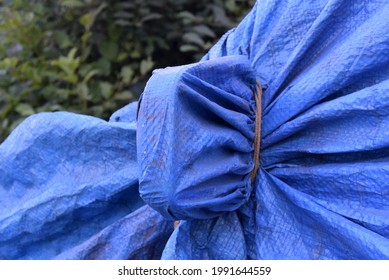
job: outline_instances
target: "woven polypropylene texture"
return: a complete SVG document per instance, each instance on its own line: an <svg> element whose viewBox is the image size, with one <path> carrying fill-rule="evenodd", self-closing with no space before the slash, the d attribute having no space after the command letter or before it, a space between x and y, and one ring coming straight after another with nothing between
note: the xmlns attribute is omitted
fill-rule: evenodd
<svg viewBox="0 0 389 280"><path fill-rule="evenodd" d="M167 218L176 219L205 219L219 216L225 212L236 210L246 202L251 193L250 173L254 166L255 103L254 95L256 84L254 73L247 58L243 56L229 56L182 67L173 67L156 71L148 83L141 99L138 120L137 140L140 194L143 199Z"/></svg>
<svg viewBox="0 0 389 280"><path fill-rule="evenodd" d="M22 123L0 147L0 259L124 259L128 258L143 259L160 258L164 244L174 227L155 211L145 206L137 212L131 213L144 205L138 193L136 150L136 126L129 122L107 122L96 118L69 113L43 113L32 116ZM137 114L131 107L117 111L116 116L129 120Z"/></svg>
<svg viewBox="0 0 389 280"><path fill-rule="evenodd" d="M48 113L32 116L20 125L0 147L0 259L141 259L154 258L175 259L389 259L389 23L389 2L384 0L310 0L260 0L240 25L223 36L198 64L157 71L147 86L143 101L127 106L116 112L108 122L96 118L67 113ZM260 168L252 185L249 176L252 166L255 109L252 95L256 79L263 87ZM206 150L208 143L219 144L211 147L226 147L217 161L212 149ZM155 130L142 132L148 139L136 135L136 129L144 125ZM140 181L142 196L154 209L144 203L139 194L138 177ZM161 123L144 123L144 115ZM174 232L172 219L182 219ZM153 111L160 113L163 107L168 114L153 116ZM173 149L176 143L182 145L187 150ZM144 153L157 156L153 159L143 158ZM136 122L138 104L141 122ZM191 130L175 133L189 125ZM144 103L152 96L154 104ZM147 180L161 178L163 183ZM234 175L230 181L226 180L230 173ZM196 178L201 182L196 190ZM196 145L189 144L197 138Z"/></svg>

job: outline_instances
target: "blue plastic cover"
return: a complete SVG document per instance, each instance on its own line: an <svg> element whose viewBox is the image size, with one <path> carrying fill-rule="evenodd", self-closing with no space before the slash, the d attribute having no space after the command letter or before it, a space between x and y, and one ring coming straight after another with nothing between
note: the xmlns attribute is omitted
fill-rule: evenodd
<svg viewBox="0 0 389 280"><path fill-rule="evenodd" d="M48 259L57 257L83 259L124 259L128 258L143 259L160 258L163 249L159 244L166 242L173 229L173 225L147 206L140 198L138 192L136 150L136 132L134 123L114 122L109 123L96 118L68 113L43 113L32 116L22 123L0 147L0 206L0 259ZM130 117L136 115L125 108L116 113L116 117ZM149 221L144 224L143 219ZM149 233L146 239L145 232Z"/></svg>
<svg viewBox="0 0 389 280"><path fill-rule="evenodd" d="M198 64L156 71L147 86L139 106L138 123L136 119L137 104L132 104L116 112L108 122L91 117L67 113L49 113L32 116L19 126L0 147L0 259L7 259L155 258L180 259L389 259L389 23L389 5L388 1L296 0L260 0L239 26L226 34ZM252 96L255 79L263 86L260 168L252 185L247 175L252 170L254 105ZM182 219L174 232L172 219ZM141 196L155 209L145 204Z"/></svg>
<svg viewBox="0 0 389 280"><path fill-rule="evenodd" d="M137 136L140 194L145 201L167 218L178 219L201 219L212 218L237 209L247 201L251 193L250 173L253 168L253 148L255 125L255 102L253 93L256 89L256 81L253 69L245 56L229 56L187 66L172 67L154 72L145 89L139 107Z"/></svg>

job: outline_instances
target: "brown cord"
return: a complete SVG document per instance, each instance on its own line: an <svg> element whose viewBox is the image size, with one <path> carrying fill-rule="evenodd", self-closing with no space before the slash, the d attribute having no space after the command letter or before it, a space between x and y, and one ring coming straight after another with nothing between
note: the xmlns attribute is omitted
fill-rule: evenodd
<svg viewBox="0 0 389 280"><path fill-rule="evenodd" d="M257 87L255 93L254 93L256 105L255 127L254 146L254 167L250 174L251 180L252 184L253 183L256 177L258 169L259 169L260 157L261 132L262 109L262 89L260 84L257 80Z"/></svg>

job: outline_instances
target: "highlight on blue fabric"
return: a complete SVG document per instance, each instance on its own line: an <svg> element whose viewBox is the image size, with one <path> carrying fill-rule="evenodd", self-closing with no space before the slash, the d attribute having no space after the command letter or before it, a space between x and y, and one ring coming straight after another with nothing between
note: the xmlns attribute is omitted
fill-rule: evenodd
<svg viewBox="0 0 389 280"><path fill-rule="evenodd" d="M339 0L261 0L238 26L224 35L199 63L155 71L146 88L140 103L133 103L114 113L109 122L92 117L68 113L43 113L28 118L0 146L0 259L302 259L389 259L389 24L389 2L357 0L351 2ZM256 79L263 86L260 168L254 182L250 184L248 174L253 166L254 104L253 93ZM174 230L172 219L181 219L180 224Z"/></svg>

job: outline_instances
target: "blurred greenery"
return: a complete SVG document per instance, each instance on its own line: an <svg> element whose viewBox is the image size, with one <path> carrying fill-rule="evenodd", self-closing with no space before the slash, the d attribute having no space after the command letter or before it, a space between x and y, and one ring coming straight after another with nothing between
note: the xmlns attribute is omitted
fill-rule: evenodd
<svg viewBox="0 0 389 280"><path fill-rule="evenodd" d="M63 110L92 115L106 119L116 110L138 97L151 73L152 69L189 63L199 60L222 34L237 24L254 4L255 0L125 0L108 1L98 0L29 1L24 0L0 1L0 143L25 117L38 112Z"/></svg>

